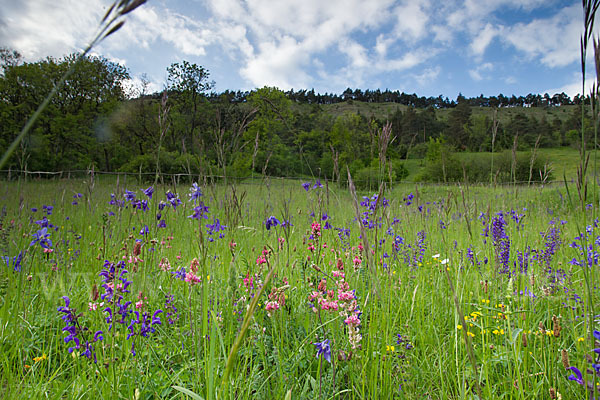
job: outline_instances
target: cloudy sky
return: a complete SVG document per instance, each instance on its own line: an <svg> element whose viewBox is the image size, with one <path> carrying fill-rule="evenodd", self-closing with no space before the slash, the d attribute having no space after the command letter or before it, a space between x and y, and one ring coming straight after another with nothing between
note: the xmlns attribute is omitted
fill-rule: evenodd
<svg viewBox="0 0 600 400"><path fill-rule="evenodd" d="M122 29L95 49L95 53L125 65L136 83L144 72L151 81L153 90L161 90L166 82L166 69L170 64L184 60L201 65L209 70L218 90L248 90L267 85L287 89L291 88L340 93L346 88L397 90L427 96L444 95L454 100L460 91L466 96L565 92L571 96L581 92L579 42L583 20L581 2L551 0L185 0L151 0L134 11ZM0 0L0 45L18 50L30 62L49 56L58 57L84 48L112 0Z"/></svg>

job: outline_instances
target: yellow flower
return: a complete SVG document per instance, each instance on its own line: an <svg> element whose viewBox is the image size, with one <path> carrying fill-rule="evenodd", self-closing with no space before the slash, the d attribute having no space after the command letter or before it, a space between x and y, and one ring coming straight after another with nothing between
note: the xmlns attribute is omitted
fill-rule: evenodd
<svg viewBox="0 0 600 400"><path fill-rule="evenodd" d="M36 363L47 359L47 355L44 353L43 354L41 357L36 357L33 359Z"/></svg>
<svg viewBox="0 0 600 400"><path fill-rule="evenodd" d="M457 325L457 327L456 327L458 330L462 330L463 326L462 328L462 325Z"/></svg>
<svg viewBox="0 0 600 400"><path fill-rule="evenodd" d="M386 346L386 351L390 352L394 352L395 350L395 348L392 344L391 346L389 345Z"/></svg>
<svg viewBox="0 0 600 400"><path fill-rule="evenodd" d="M582 337L580 337L576 340L579 342L583 342L586 340Z"/></svg>
<svg viewBox="0 0 600 400"><path fill-rule="evenodd" d="M474 337L476 335L471 332L467 332L467 335L471 337Z"/></svg>

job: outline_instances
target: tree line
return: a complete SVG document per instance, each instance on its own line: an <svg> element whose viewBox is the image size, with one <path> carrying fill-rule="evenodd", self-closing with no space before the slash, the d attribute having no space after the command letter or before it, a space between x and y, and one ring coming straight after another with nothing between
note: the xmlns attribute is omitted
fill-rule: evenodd
<svg viewBox="0 0 600 400"><path fill-rule="evenodd" d="M428 98L391 91L348 89L341 94L316 94L314 90L286 91L267 86L247 92L229 91L215 94L208 70L187 61L172 64L167 70L168 77L164 93L149 93L149 81L144 79L133 96L126 95L125 84L130 78L127 69L102 57L86 57L75 65L76 55L69 55L59 59L48 58L35 62L23 62L17 51L0 49L0 148L7 149L29 117L68 69L73 68L72 74L9 162L10 168L51 171L94 167L106 171L155 172L172 173L181 172L242 177L255 173L279 176L324 176L338 180L343 179L347 165L354 175L368 177L402 178L407 174L402 161L408 158L424 158L432 141L441 141L456 151L496 151L509 148L552 147L574 144L580 137L582 98L571 99L564 94L550 95L505 96L468 98L460 95L453 101L441 97ZM327 105L342 102L398 103L385 116L377 116L359 112L348 112L338 115L328 111ZM550 107L571 105L567 118L559 118L552 114L534 117L524 107ZM500 121L492 114L473 113L475 107L514 107L516 111L507 119ZM383 170L382 156L389 161Z"/></svg>

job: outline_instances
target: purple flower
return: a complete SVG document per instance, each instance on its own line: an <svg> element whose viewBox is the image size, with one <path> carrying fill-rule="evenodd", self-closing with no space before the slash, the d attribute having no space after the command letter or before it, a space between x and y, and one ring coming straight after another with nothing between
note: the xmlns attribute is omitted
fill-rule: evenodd
<svg viewBox="0 0 600 400"><path fill-rule="evenodd" d="M205 214L208 213L209 208L202 203L204 202L199 202L199 205L193 208L194 213L187 218L190 218L199 220L202 219L208 219L208 216Z"/></svg>
<svg viewBox="0 0 600 400"><path fill-rule="evenodd" d="M313 189L322 188L323 186L320 181L320 179L317 179L313 187Z"/></svg>
<svg viewBox="0 0 600 400"><path fill-rule="evenodd" d="M280 222L276 217L272 216L271 216L266 220L266 228L268 231L272 227L278 226L280 223Z"/></svg>
<svg viewBox="0 0 600 400"><path fill-rule="evenodd" d="M174 209L176 209L177 206L181 204L181 201L176 194L174 194L169 191L167 192L166 193L167 201L169 202Z"/></svg>
<svg viewBox="0 0 600 400"><path fill-rule="evenodd" d="M100 341L104 339L102 335L103 333L104 332L100 330L95 333L93 342Z"/></svg>
<svg viewBox="0 0 600 400"><path fill-rule="evenodd" d="M159 220L158 227L159 228L166 228L166 222L165 220L161 220L160 222Z"/></svg>
<svg viewBox="0 0 600 400"><path fill-rule="evenodd" d="M125 192L124 196L127 201L134 201L136 198L136 196L134 192L127 190L125 190Z"/></svg>
<svg viewBox="0 0 600 400"><path fill-rule="evenodd" d="M212 224L207 224L206 226L208 235L212 235L217 232L223 231L228 227L226 226L221 224L219 220L220 219L214 219ZM219 239L223 237L221 235L219 235Z"/></svg>
<svg viewBox="0 0 600 400"><path fill-rule="evenodd" d="M153 194L154 190L153 186L151 186L146 189L141 189L146 196L150 199L151 199Z"/></svg>
<svg viewBox="0 0 600 400"><path fill-rule="evenodd" d="M161 322L160 317L157 315L164 312L158 308L154 313L152 317L151 325L159 324L160 326Z"/></svg>
<svg viewBox="0 0 600 400"><path fill-rule="evenodd" d="M176 279L185 280L186 275L186 271L185 267L180 267L182 268L178 271L172 272L172 274L174 274Z"/></svg>
<svg viewBox="0 0 600 400"><path fill-rule="evenodd" d="M17 256L13 256L12 258L10 256L4 256L0 257L5 261L6 264L10 269L12 263L12 266L14 272L19 272L21 271L21 262L23 257L23 253L21 250ZM12 262L11 264L11 260L12 259Z"/></svg>
<svg viewBox="0 0 600 400"><path fill-rule="evenodd" d="M323 342L317 343L313 343L313 345L315 345L317 349L317 353L316 357L318 357L322 354L325 359L325 360L331 363L331 355L330 340L326 338Z"/></svg>
<svg viewBox="0 0 600 400"><path fill-rule="evenodd" d="M309 191L311 187L311 183L310 182L306 182L302 184L302 187L306 190L304 191Z"/></svg>
<svg viewBox="0 0 600 400"><path fill-rule="evenodd" d="M50 238L49 240L49 235L47 227L43 227L43 228L39 230L31 236L34 238L30 244L30 246L32 246L39 242L41 247L45 249L48 249L52 247L52 242Z"/></svg>
<svg viewBox="0 0 600 400"><path fill-rule="evenodd" d="M149 231L149 229L147 225L143 225L145 226L140 230L139 234L142 235L146 235Z"/></svg>
<svg viewBox="0 0 600 400"><path fill-rule="evenodd" d="M172 324L179 318L177 314L178 311L174 304L175 298L174 300L174 295L173 295L167 294L169 295L165 295L165 304L166 316L169 324Z"/></svg>
<svg viewBox="0 0 600 400"><path fill-rule="evenodd" d="M566 369L573 371L575 373L568 376L568 380L574 381L579 384L582 385L584 385L584 381L583 380L581 371L578 368L574 367L570 367Z"/></svg>
<svg viewBox="0 0 600 400"><path fill-rule="evenodd" d="M194 204L198 198L199 199L202 195L202 192L200 188L196 182L194 182L189 190L190 191L189 195L190 199L189 201L194 201Z"/></svg>

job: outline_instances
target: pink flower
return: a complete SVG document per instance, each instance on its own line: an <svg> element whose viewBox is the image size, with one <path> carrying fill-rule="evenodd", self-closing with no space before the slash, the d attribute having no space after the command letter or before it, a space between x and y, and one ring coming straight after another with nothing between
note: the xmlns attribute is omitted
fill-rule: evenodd
<svg viewBox="0 0 600 400"><path fill-rule="evenodd" d="M142 308L144 304L143 300L141 300L135 303L135 307L139 309L140 308Z"/></svg>
<svg viewBox="0 0 600 400"><path fill-rule="evenodd" d="M198 259L196 258L194 258L191 262L190 266L190 270L194 273L197 273L199 265L200 264Z"/></svg>
<svg viewBox="0 0 600 400"><path fill-rule="evenodd" d="M316 237L320 237L321 235L321 225L317 222L313 222L311 225L312 234Z"/></svg>
<svg viewBox="0 0 600 400"><path fill-rule="evenodd" d="M356 256L355 257L353 260L355 267L361 265L362 261L360 257Z"/></svg>
<svg viewBox="0 0 600 400"><path fill-rule="evenodd" d="M343 321L348 325L350 325L355 327L359 325L360 325L360 320L357 316L356 314L353 314Z"/></svg>
<svg viewBox="0 0 600 400"><path fill-rule="evenodd" d="M244 286L248 288L252 288L253 286L253 277L249 276L249 274L248 273L244 279L243 278Z"/></svg>
<svg viewBox="0 0 600 400"><path fill-rule="evenodd" d="M344 272L337 270L336 270L332 271L333 278L334 277L338 277L345 278L345 276Z"/></svg>
<svg viewBox="0 0 600 400"><path fill-rule="evenodd" d="M201 282L201 278L191 272L187 272L184 280L192 285L192 286L196 284Z"/></svg>
<svg viewBox="0 0 600 400"><path fill-rule="evenodd" d="M353 300L355 297L354 293L350 291L340 291L338 295L338 299L341 301L346 301Z"/></svg>
<svg viewBox="0 0 600 400"><path fill-rule="evenodd" d="M261 265L267 262L265 257L261 255L261 256L258 257L256 261L257 265Z"/></svg>
<svg viewBox="0 0 600 400"><path fill-rule="evenodd" d="M327 286L326 279L321 279L321 280L317 288L318 288L318 290L322 292L326 290L326 284Z"/></svg>
<svg viewBox="0 0 600 400"><path fill-rule="evenodd" d="M168 259L163 257L159 263L159 268L163 271L169 271L171 268L171 266Z"/></svg>

